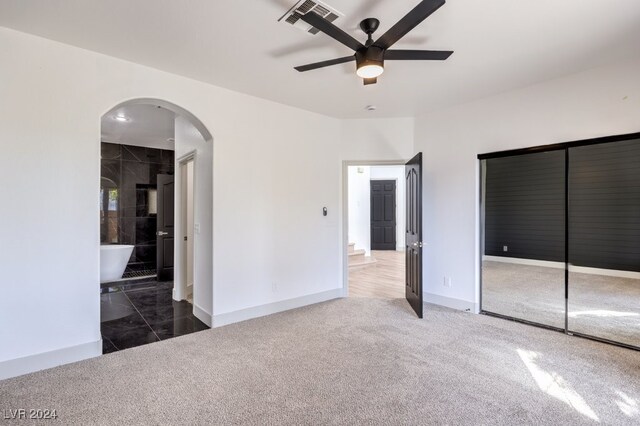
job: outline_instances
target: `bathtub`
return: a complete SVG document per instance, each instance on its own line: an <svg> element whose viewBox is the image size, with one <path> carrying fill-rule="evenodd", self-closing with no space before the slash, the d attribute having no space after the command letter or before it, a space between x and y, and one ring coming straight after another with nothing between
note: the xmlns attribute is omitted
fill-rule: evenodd
<svg viewBox="0 0 640 426"><path fill-rule="evenodd" d="M100 245L100 283L115 281L121 279L134 248L134 245Z"/></svg>

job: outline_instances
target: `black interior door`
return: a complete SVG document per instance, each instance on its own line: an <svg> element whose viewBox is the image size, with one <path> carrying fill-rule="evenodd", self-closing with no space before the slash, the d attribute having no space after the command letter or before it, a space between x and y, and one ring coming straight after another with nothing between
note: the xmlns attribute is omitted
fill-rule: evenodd
<svg viewBox="0 0 640 426"><path fill-rule="evenodd" d="M174 270L174 176L162 174L157 176L157 205L158 209L157 220L157 276L159 281L169 281L173 280Z"/></svg>
<svg viewBox="0 0 640 426"><path fill-rule="evenodd" d="M393 180L371 180L370 185L371 211L370 216L371 226L371 250L396 250L396 182Z"/></svg>
<svg viewBox="0 0 640 426"><path fill-rule="evenodd" d="M422 158L422 154L420 152L405 165L406 192L406 242L405 253L406 299L417 314L419 318L423 317L422 271L422 217L421 213L422 201L422 182L421 178Z"/></svg>

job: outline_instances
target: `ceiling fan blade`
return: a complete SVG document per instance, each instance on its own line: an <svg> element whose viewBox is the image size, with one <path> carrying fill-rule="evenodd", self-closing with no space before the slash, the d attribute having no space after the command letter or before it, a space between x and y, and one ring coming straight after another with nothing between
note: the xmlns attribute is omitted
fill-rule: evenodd
<svg viewBox="0 0 640 426"><path fill-rule="evenodd" d="M377 82L377 78L364 78L363 81L364 85L369 85L378 83Z"/></svg>
<svg viewBox="0 0 640 426"><path fill-rule="evenodd" d="M360 42L330 22L320 16L314 12L309 12L299 18L300 19L345 45L355 51L364 47Z"/></svg>
<svg viewBox="0 0 640 426"><path fill-rule="evenodd" d="M446 51L424 50L387 50L384 55L385 60L446 60L454 51Z"/></svg>
<svg viewBox="0 0 640 426"><path fill-rule="evenodd" d="M310 64L294 67L297 71L302 72L308 71L329 66L355 61L355 55L350 55L352 56L343 57Z"/></svg>
<svg viewBox="0 0 640 426"><path fill-rule="evenodd" d="M423 0L413 9L385 33L373 44L386 50L394 44L439 8L445 4L445 0Z"/></svg>

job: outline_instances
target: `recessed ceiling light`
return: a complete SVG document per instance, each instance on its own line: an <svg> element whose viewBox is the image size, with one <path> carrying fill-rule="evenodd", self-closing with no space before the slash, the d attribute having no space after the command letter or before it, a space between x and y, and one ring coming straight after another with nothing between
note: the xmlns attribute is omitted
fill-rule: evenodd
<svg viewBox="0 0 640 426"><path fill-rule="evenodd" d="M118 114L114 116L114 119L121 122L127 122L131 120L123 114Z"/></svg>
<svg viewBox="0 0 640 426"><path fill-rule="evenodd" d="M374 105L369 105L364 108L368 111L374 111L378 108Z"/></svg>

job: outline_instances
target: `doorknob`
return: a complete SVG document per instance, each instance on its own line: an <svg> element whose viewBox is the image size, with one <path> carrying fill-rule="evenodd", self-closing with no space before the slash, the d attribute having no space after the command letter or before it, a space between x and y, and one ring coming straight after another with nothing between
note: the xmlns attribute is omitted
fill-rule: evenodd
<svg viewBox="0 0 640 426"><path fill-rule="evenodd" d="M157 231L156 234L158 236L165 236L169 234L168 232L161 231Z"/></svg>

